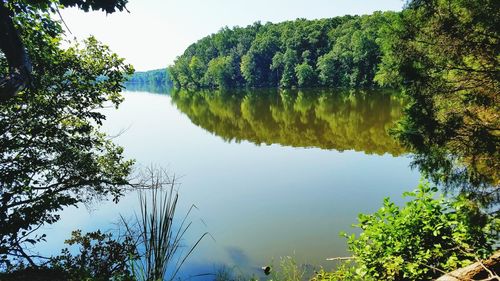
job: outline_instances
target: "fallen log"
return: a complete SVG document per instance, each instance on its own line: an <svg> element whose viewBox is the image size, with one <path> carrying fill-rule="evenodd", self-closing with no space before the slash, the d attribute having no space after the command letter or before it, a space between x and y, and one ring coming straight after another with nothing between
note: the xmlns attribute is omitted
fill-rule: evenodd
<svg viewBox="0 0 500 281"><path fill-rule="evenodd" d="M456 270L446 274L435 280L437 281L455 281L488 280L500 280L499 275L498 277L497 272L500 272L500 251L497 251L489 258L485 260L481 260L470 265Z"/></svg>

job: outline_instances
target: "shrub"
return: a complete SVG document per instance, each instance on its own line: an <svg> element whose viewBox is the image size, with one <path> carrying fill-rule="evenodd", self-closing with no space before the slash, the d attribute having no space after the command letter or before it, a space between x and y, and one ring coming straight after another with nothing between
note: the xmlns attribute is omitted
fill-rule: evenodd
<svg viewBox="0 0 500 281"><path fill-rule="evenodd" d="M452 200L436 195L437 189L426 183L421 183L414 192L405 192L404 197L413 198L401 208L386 198L382 207L372 215L359 214L359 224L354 225L362 230L361 234L348 236L344 234L348 239L349 249L353 254L356 262L356 273L365 280L372 278L378 280L429 280L450 271L470 264L477 258L483 258L490 254L495 243L498 239L498 220L488 215L474 202L461 195Z"/></svg>

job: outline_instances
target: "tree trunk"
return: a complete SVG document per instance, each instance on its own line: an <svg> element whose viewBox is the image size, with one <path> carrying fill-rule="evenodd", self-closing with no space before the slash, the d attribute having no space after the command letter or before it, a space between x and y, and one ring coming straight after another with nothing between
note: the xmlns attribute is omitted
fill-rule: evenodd
<svg viewBox="0 0 500 281"><path fill-rule="evenodd" d="M7 61L9 68L9 73L4 77L0 77L0 101L7 100L26 87L29 81L32 70L30 59L22 42L18 31L15 27L12 18L12 12L4 5L8 5L2 1L0 4L0 48Z"/></svg>

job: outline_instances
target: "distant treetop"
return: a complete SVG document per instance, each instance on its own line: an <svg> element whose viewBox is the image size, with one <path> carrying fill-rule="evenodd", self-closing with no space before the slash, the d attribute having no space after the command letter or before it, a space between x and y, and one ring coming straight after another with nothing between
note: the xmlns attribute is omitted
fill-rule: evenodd
<svg viewBox="0 0 500 281"><path fill-rule="evenodd" d="M384 41L384 28L395 20L397 12L378 12L366 16L347 16L315 20L297 19L276 24L270 23L262 24L258 22L246 27L223 28L218 32L202 39L188 47L182 56L177 58L173 66L169 67L169 71L176 88L228 88L251 87L365 87L373 87L378 86L374 80L383 54L381 47Z"/></svg>

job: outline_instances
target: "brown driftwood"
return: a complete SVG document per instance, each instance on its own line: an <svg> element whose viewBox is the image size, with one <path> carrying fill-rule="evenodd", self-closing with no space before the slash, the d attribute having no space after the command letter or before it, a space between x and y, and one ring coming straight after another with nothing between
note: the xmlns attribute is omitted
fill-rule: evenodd
<svg viewBox="0 0 500 281"><path fill-rule="evenodd" d="M349 256L351 257L338 257L328 258L325 260L330 261L336 261L349 260L353 260L354 258L354 256Z"/></svg>
<svg viewBox="0 0 500 281"><path fill-rule="evenodd" d="M500 280L498 277L497 272L500 272L500 251L497 251L489 258L485 260L479 261L470 265L456 270L446 274L435 280L437 281L460 281L483 280Z"/></svg>
<svg viewBox="0 0 500 281"><path fill-rule="evenodd" d="M9 73L4 77L0 77L0 101L8 99L12 97L17 93L26 87L30 79L32 68L31 62L21 39L18 31L15 27L12 18L12 12L6 7L6 3L0 2L0 48L7 61L9 68Z"/></svg>

